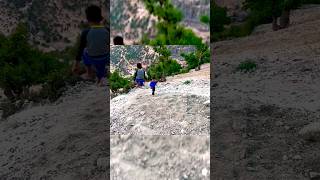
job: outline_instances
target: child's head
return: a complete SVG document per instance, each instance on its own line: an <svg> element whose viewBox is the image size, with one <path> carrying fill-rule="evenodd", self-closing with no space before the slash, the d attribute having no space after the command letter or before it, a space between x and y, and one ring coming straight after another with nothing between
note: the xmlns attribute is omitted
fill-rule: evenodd
<svg viewBox="0 0 320 180"><path fill-rule="evenodd" d="M121 36L117 36L112 40L114 41L114 45L124 45L123 38Z"/></svg>
<svg viewBox="0 0 320 180"><path fill-rule="evenodd" d="M137 67L138 69L142 69L142 64L141 63L137 63Z"/></svg>
<svg viewBox="0 0 320 180"><path fill-rule="evenodd" d="M89 6L86 10L86 17L89 23L99 23L103 20L101 8L95 5L93 5Z"/></svg>

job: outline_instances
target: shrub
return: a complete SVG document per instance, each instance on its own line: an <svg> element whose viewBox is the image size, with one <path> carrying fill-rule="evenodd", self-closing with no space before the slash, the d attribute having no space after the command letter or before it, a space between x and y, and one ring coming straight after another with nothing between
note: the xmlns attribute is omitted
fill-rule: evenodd
<svg viewBox="0 0 320 180"><path fill-rule="evenodd" d="M206 24L209 24L210 23L210 19L209 16L204 15L200 17L200 21Z"/></svg>
<svg viewBox="0 0 320 180"><path fill-rule="evenodd" d="M47 82L51 74L62 69L65 69L68 65L65 63L61 62L53 55L41 52L38 50L31 47L28 43L28 31L24 25L19 25L17 29L13 34L6 38L1 36L0 47L0 87L10 94L14 95L18 99L21 94L23 89L36 84L41 84Z"/></svg>
<svg viewBox="0 0 320 180"><path fill-rule="evenodd" d="M110 84L110 89L114 92L118 91L120 89L124 89L126 91L130 90L133 86L133 85L132 81L128 78L126 78L122 77L119 71L117 70L114 71L114 72L110 74L109 80Z"/></svg>
<svg viewBox="0 0 320 180"><path fill-rule="evenodd" d="M243 72L250 72L254 71L257 67L256 63L250 60L245 60L247 61L242 62L238 65L237 70Z"/></svg>

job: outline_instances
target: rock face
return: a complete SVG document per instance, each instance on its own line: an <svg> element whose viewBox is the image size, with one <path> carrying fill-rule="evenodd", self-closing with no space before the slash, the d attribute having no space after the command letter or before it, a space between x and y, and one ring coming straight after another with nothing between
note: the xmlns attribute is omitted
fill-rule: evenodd
<svg viewBox="0 0 320 180"><path fill-rule="evenodd" d="M41 49L49 51L50 50L62 50L66 47L74 44L81 31L82 25L86 21L85 14L85 9L88 5L95 4L100 6L103 10L103 16L108 20L109 15L107 9L109 6L109 1L99 0L76 0L72 1L56 0L4 0L0 2L0 33L9 34L13 31L19 22L26 22L30 30L30 34L31 36L30 41Z"/></svg>
<svg viewBox="0 0 320 180"><path fill-rule="evenodd" d="M143 34L146 34L150 37L154 37L156 30L155 25L157 21L157 18L151 15L145 7L142 0L111 0L111 5L110 9L111 15L111 41L115 36L119 35L124 37L124 43L130 45L135 44L139 44ZM192 29L195 33L203 38L207 43L209 40L209 26L204 24L200 22L200 17L203 15L210 15L210 4L209 0L190 0L186 1L182 0L175 0L171 3L181 10L184 16L184 20L182 22L183 25Z"/></svg>
<svg viewBox="0 0 320 180"><path fill-rule="evenodd" d="M125 75L133 75L134 72L136 68L136 64L141 62L144 67L148 66L156 60L159 55L154 50L151 46L136 45L134 46L111 46L111 72L117 69L122 73ZM195 46L170 46L172 45L166 47L171 51L171 58L175 59L176 60L181 64L185 64L184 59L181 55L181 53L187 53L187 54L195 51L196 50Z"/></svg>
<svg viewBox="0 0 320 180"><path fill-rule="evenodd" d="M246 18L247 14L242 8L245 1L246 0L215 0L215 1L220 7L224 7L227 8L228 12L228 15L231 17L233 21L237 22L241 22L242 21Z"/></svg>

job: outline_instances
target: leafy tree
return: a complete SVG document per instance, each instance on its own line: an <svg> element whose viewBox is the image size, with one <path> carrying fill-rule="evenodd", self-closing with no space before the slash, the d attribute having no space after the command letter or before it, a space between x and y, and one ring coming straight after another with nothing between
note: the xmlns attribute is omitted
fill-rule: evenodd
<svg viewBox="0 0 320 180"><path fill-rule="evenodd" d="M200 66L205 63L209 63L210 61L210 50L208 46L204 44L196 46L196 52L193 52L188 54L182 53L181 56L185 58L185 62L186 61L188 66L187 68L188 70L197 68L196 69L200 70Z"/></svg>
<svg viewBox="0 0 320 180"><path fill-rule="evenodd" d="M214 32L222 32L224 30L224 26L230 23L231 21L229 17L227 16L227 12L226 8L219 7L214 1L211 1L211 10L210 19L211 19L210 23L211 31Z"/></svg>
<svg viewBox="0 0 320 180"><path fill-rule="evenodd" d="M202 43L202 39L194 34L194 33L191 29L187 29L178 23L182 21L183 17L182 12L173 6L170 0L143 0L145 4L147 10L152 14L158 17L158 22L156 26L157 30L157 34L155 38L151 39L148 39L147 36L143 36L142 43L152 45L196 45Z"/></svg>
<svg viewBox="0 0 320 180"><path fill-rule="evenodd" d="M266 22L272 21L273 26L273 30L276 30L288 27L290 23L290 11L300 6L302 2L301 0L246 0L244 4L244 8L246 9L250 9L251 11L251 16L255 16L258 17L258 22L256 23L260 24ZM280 24L278 24L278 20L280 17Z"/></svg>
<svg viewBox="0 0 320 180"><path fill-rule="evenodd" d="M166 76L175 75L173 74L178 74L182 68L180 64L177 61L170 58L171 54L170 50L165 46L160 46L158 47L154 47L155 51L160 55L157 61L148 68L147 73L149 78L152 79L164 80Z"/></svg>
<svg viewBox="0 0 320 180"><path fill-rule="evenodd" d="M7 97L12 98L20 97L23 91L23 89L32 85L38 84L46 82L49 78L50 74L59 71L64 68L66 64L59 61L53 56L43 53L38 50L31 47L28 43L28 31L25 25L20 24L14 33L8 37L1 36L0 47L0 87L3 88Z"/></svg>

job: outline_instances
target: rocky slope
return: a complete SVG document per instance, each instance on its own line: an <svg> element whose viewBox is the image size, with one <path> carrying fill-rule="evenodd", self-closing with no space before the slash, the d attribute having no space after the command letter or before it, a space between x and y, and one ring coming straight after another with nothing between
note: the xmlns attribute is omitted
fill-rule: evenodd
<svg viewBox="0 0 320 180"><path fill-rule="evenodd" d="M90 1L86 0L65 1L61 0L4 0L0 2L0 33L8 35L14 30L18 23L22 22L27 23L28 27L29 27L31 36L30 41L41 49L49 51L52 50L62 50L66 47L74 44L81 31L82 26L85 22L85 9L88 5L93 4L101 6L103 10L104 17L110 17L107 10L109 6L109 1L99 0Z"/></svg>
<svg viewBox="0 0 320 180"><path fill-rule="evenodd" d="M157 18L151 15L146 9L142 0L111 0L110 5L111 5L110 10L111 14L110 18L111 28L111 42L114 37L119 35L124 37L124 43L128 45L139 44L143 34L145 33L149 35L149 37L153 37L156 32L155 25L157 21ZM199 21L202 15L210 15L210 4L209 0L173 0L172 2L175 6L181 10L184 15L184 19L182 22L183 25L190 28L198 35L208 42L210 34L208 25L205 25Z"/></svg>
<svg viewBox="0 0 320 180"><path fill-rule="evenodd" d="M125 135L129 134L146 135L209 135L210 107L210 100L209 102L210 92L209 88L210 80L210 66L207 64L202 66L202 70L179 75L173 77L169 77L166 82L162 82L158 83L155 96L151 96L151 91L146 82L146 87L134 89L127 94L120 95L112 99L110 103L111 127L111 134L116 134Z"/></svg>
<svg viewBox="0 0 320 180"><path fill-rule="evenodd" d="M188 179L209 180L210 174L209 170L210 164L209 136L143 136L140 135L136 136L112 136L111 143L111 154L112 158L110 163L111 169L110 175L112 180L129 180L133 179L146 180L173 179Z"/></svg>
<svg viewBox="0 0 320 180"><path fill-rule="evenodd" d="M212 110L213 137L213 151L211 165L213 176L219 179L237 179L241 180L266 179L288 179L292 180L319 179L319 168L320 161L319 150L320 146L319 139L320 130L318 124L320 115L319 86L320 63L319 59L320 55L320 33L319 28L320 6L309 6L292 12L292 24L289 28L274 32L269 24L258 27L254 33L248 37L213 43L213 64L215 76L213 80L211 96L212 100ZM237 66L242 62L249 59L257 64L257 69L250 73L242 73L236 70Z"/></svg>
<svg viewBox="0 0 320 180"><path fill-rule="evenodd" d="M1 119L0 124L0 179L97 179L106 179L108 170L109 154L107 119L109 115L107 89L98 87L92 84L85 83L81 83L76 86L68 90L56 103L33 106L13 115L6 119Z"/></svg>

